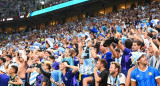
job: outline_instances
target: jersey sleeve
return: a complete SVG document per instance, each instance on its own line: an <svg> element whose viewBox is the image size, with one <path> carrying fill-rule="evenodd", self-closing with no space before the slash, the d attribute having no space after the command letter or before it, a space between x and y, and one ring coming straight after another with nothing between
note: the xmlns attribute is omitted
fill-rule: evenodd
<svg viewBox="0 0 160 86"><path fill-rule="evenodd" d="M160 77L160 73L155 67L154 69L155 75L155 79L159 79Z"/></svg>
<svg viewBox="0 0 160 86"><path fill-rule="evenodd" d="M120 72L119 77L120 85L125 84L125 79L126 81L125 76L125 75L121 73Z"/></svg>
<svg viewBox="0 0 160 86"><path fill-rule="evenodd" d="M135 74L133 70L131 73L131 81L136 81Z"/></svg>
<svg viewBox="0 0 160 86"><path fill-rule="evenodd" d="M124 51L123 52L124 54L129 55L129 54L131 51L131 50L125 47Z"/></svg>

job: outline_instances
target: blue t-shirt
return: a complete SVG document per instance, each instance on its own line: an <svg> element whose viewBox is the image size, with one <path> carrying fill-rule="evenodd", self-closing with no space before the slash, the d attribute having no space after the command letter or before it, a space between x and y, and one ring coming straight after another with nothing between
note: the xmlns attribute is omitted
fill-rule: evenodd
<svg viewBox="0 0 160 86"><path fill-rule="evenodd" d="M130 57L131 57L131 49L129 49L125 47L125 49L124 49L121 61L121 71L126 77L128 72L128 70L132 67L131 63L132 64Z"/></svg>
<svg viewBox="0 0 160 86"><path fill-rule="evenodd" d="M106 54L102 55L102 58L107 60L108 65L107 63L107 69L109 69L110 65L111 62L115 60L112 59L112 55L111 51L107 52Z"/></svg>
<svg viewBox="0 0 160 86"><path fill-rule="evenodd" d="M156 68L148 66L149 67L145 70L147 71L142 71L138 69L140 68L135 68L131 73L131 81L136 81L137 85L138 86L157 86L156 79L160 78L160 74L158 70Z"/></svg>
<svg viewBox="0 0 160 86"><path fill-rule="evenodd" d="M60 81L59 80L59 70L56 70L51 72L51 76L54 80L56 82ZM52 86L56 86L56 85L52 83Z"/></svg>
<svg viewBox="0 0 160 86"><path fill-rule="evenodd" d="M73 75L72 70L68 71L65 75L62 74L61 76L62 80L65 85L66 86L74 86L73 81L74 73Z"/></svg>
<svg viewBox="0 0 160 86"><path fill-rule="evenodd" d="M0 74L0 86L8 86L8 82L10 79L10 77L5 74Z"/></svg>

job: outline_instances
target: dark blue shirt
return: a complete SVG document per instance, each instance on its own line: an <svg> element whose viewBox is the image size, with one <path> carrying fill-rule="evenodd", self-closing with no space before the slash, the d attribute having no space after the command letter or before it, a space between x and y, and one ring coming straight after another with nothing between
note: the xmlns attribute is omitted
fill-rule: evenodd
<svg viewBox="0 0 160 86"><path fill-rule="evenodd" d="M8 75L4 74L0 74L0 86L8 86L8 82L10 79L10 77Z"/></svg>
<svg viewBox="0 0 160 86"><path fill-rule="evenodd" d="M74 66L78 66L79 62L79 59L76 57L75 56L73 60L74 62ZM78 71L75 75L75 77L78 81L79 77L79 73Z"/></svg>
<svg viewBox="0 0 160 86"><path fill-rule="evenodd" d="M132 67L132 63L130 58L131 56L131 49L129 49L125 47L125 49L124 49L121 61L121 71L126 77L127 75L128 70Z"/></svg>
<svg viewBox="0 0 160 86"><path fill-rule="evenodd" d="M106 54L102 55L102 58L107 60L108 66L107 64L107 69L109 69L110 65L111 62L115 60L112 59L112 55L111 51L107 52Z"/></svg>
<svg viewBox="0 0 160 86"><path fill-rule="evenodd" d="M66 86L74 86L73 81L74 73L73 75L72 70L68 71L64 76L62 73L61 77L65 85Z"/></svg>
<svg viewBox="0 0 160 86"><path fill-rule="evenodd" d="M75 56L73 60L74 62L74 66L78 66L79 62L79 59L76 57Z"/></svg>

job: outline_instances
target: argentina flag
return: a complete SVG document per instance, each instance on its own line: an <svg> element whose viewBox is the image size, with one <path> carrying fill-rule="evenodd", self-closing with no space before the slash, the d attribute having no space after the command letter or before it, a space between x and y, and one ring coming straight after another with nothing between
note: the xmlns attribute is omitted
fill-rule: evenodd
<svg viewBox="0 0 160 86"><path fill-rule="evenodd" d="M36 78L38 74L35 70L33 73L32 72L29 80L29 84L32 85L36 82Z"/></svg>

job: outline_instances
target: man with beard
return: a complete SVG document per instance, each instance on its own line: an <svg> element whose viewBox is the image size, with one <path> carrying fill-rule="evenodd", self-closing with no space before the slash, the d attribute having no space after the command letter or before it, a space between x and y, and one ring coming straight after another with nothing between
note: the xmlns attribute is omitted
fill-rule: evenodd
<svg viewBox="0 0 160 86"><path fill-rule="evenodd" d="M125 86L125 75L122 73L120 73L121 69L121 67L119 63L115 62L111 62L111 64L109 70L110 74L108 78L107 84L109 84L106 86Z"/></svg>
<svg viewBox="0 0 160 86"><path fill-rule="evenodd" d="M160 74L158 70L156 68L148 66L146 65L148 64L147 59L145 55L145 53L142 53L138 52L131 55L135 55L131 57L135 57L135 58L136 63L137 61L138 67L134 69L131 73L131 86L158 86L156 85L160 86Z"/></svg>

